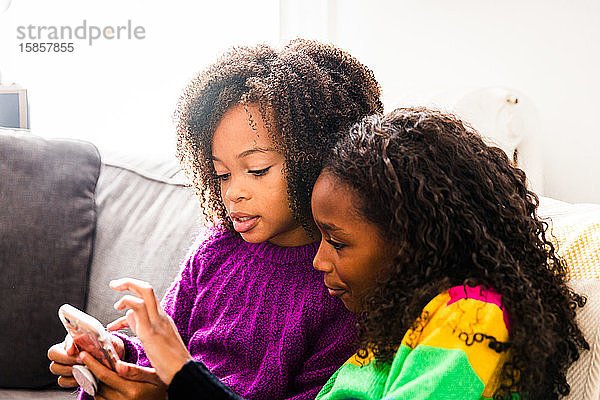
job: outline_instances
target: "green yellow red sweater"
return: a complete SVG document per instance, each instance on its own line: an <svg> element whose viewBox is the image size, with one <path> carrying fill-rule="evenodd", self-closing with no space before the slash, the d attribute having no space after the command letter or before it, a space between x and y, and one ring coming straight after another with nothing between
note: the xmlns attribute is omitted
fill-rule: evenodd
<svg viewBox="0 0 600 400"><path fill-rule="evenodd" d="M414 329L407 331L391 363L376 366L372 354L365 359L354 355L331 377L317 396L317 400L358 399L362 400L389 399L454 399L467 400L491 399L498 384L498 379L502 366L509 356L504 344L508 342L510 327L509 317L502 304L501 295L492 290L480 287L456 286L437 296L428 303Z"/></svg>

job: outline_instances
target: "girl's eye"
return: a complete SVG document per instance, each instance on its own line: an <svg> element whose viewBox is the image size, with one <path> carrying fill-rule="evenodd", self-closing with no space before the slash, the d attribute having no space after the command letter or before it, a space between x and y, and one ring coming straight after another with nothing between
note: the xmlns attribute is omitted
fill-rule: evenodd
<svg viewBox="0 0 600 400"><path fill-rule="evenodd" d="M338 251L347 246L341 243L336 242L330 239L327 239L329 240L325 240L333 247Z"/></svg>
<svg viewBox="0 0 600 400"><path fill-rule="evenodd" d="M268 172L271 167L267 167L267 168L259 170L250 170L247 172L256 176L260 176L264 175Z"/></svg>
<svg viewBox="0 0 600 400"><path fill-rule="evenodd" d="M229 179L230 175L229 173L227 174L217 174L216 177L218 180L223 181L227 181Z"/></svg>

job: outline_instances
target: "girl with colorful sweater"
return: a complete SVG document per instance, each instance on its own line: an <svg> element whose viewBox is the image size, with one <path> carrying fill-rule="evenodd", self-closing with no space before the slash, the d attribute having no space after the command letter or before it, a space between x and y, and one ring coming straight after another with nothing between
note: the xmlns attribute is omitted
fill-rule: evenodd
<svg viewBox="0 0 600 400"><path fill-rule="evenodd" d="M525 173L512 165L502 149L486 146L477 133L452 116L421 108L410 108L364 118L336 146L313 190L313 215L323 237L313 265L325 274L325 285L351 309L362 312L359 324L361 348L333 375L317 397L321 400L346 399L489 399L507 398L552 399L569 392L565 371L588 345L575 321L575 309L585 301L565 285L565 267L545 234L547 225L537 218L538 197L527 189Z"/></svg>
<svg viewBox="0 0 600 400"><path fill-rule="evenodd" d="M396 110L387 116L374 115L361 120L337 143L313 189L312 200L313 215L322 237L313 266L323 274L328 294L340 299L348 309L359 313L360 349L329 379L316 398L321 399L479 399L502 398L552 399L570 393L565 371L588 345L576 323L575 311L586 300L565 286L565 266L546 237L546 225L536 217L537 195L527 190L525 173L513 166L501 149L487 146L475 132L454 117L421 108ZM126 320L141 338L161 380L167 385L171 399L195 398L240 399L239 395L209 372L204 364L181 356L184 347L166 314L158 307L149 285L127 279L111 283L115 290L130 290L135 296L125 296L116 304L119 309L129 308ZM83 361L95 371L103 368L86 353Z"/></svg>
<svg viewBox="0 0 600 400"><path fill-rule="evenodd" d="M326 156L341 134L358 118L381 110L379 87L370 70L339 48L297 39L278 52L266 45L234 48L192 81L185 90L177 109L178 153L197 190L207 219L214 227L208 240L199 243L162 300L161 307L173 322L172 328L181 335L185 359L201 360L206 367L234 390L248 399L313 399L327 379L353 351L356 335L354 318L338 299L330 297L322 286L323 274L311 268L318 244L319 235L311 216L310 205L311 192ZM113 341L122 360L116 372L108 370L95 373L101 382L96 399L165 398L166 388L150 366L151 361L139 341L121 334L114 334ZM83 360L72 345L59 344L50 348L51 370L58 375L61 386L73 386L72 365ZM118 320L110 328L117 329L124 325Z"/></svg>

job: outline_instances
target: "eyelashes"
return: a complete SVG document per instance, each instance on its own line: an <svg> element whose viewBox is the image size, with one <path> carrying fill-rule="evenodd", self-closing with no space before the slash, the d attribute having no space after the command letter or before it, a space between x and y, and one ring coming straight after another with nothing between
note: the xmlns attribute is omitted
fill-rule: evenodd
<svg viewBox="0 0 600 400"><path fill-rule="evenodd" d="M248 173L250 173L256 176L262 176L264 175L270 170L271 166L268 167L260 170L249 170Z"/></svg>
<svg viewBox="0 0 600 400"><path fill-rule="evenodd" d="M334 249L338 251L347 246L341 243L337 242L336 242L330 239L325 240L333 247L334 247Z"/></svg>
<svg viewBox="0 0 600 400"><path fill-rule="evenodd" d="M255 176L264 176L271 168L271 166L268 167L263 169L257 170L248 170L247 172ZM231 174L229 173L225 173L227 174L219 174L215 175L216 179L222 182L229 180Z"/></svg>

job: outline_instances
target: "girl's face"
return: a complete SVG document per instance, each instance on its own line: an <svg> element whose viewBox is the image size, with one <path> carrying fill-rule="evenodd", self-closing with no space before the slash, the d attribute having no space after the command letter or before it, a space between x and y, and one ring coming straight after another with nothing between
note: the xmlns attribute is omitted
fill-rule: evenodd
<svg viewBox="0 0 600 400"><path fill-rule="evenodd" d="M214 167L220 181L221 197L235 230L240 233L245 241L255 243L267 241L279 246L298 246L312 242L305 230L294 218L288 204L287 182L283 172L285 158L274 149L274 143L266 128L257 105L250 104L246 107L251 115L254 127L251 126L249 116L243 106L237 105L230 107L219 122L213 135L212 146L212 156Z"/></svg>
<svg viewBox="0 0 600 400"><path fill-rule="evenodd" d="M312 206L313 216L322 236L321 243L313 263L314 268L325 273L324 282L330 294L341 298L347 308L354 312L360 311L361 300L366 294L375 289L375 282L379 272L391 262L392 258L391 248L381 236L379 229L373 224L358 214L356 196L351 187L338 181L325 170L318 179L313 190L312 199Z"/></svg>

